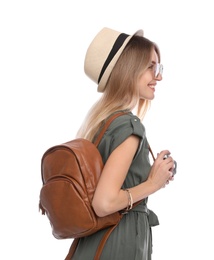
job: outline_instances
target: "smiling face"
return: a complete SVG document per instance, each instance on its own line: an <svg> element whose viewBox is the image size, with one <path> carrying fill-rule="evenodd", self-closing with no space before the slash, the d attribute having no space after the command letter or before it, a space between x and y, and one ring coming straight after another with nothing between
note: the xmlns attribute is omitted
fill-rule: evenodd
<svg viewBox="0 0 214 260"><path fill-rule="evenodd" d="M142 74L138 80L137 84L139 91L139 95L141 99L149 100L153 100L155 96L155 89L157 82L162 80L162 76L161 73L158 73L157 77L156 74L156 70L159 69L160 69L159 63L158 56L154 49L152 50L151 59L149 65L145 72Z"/></svg>

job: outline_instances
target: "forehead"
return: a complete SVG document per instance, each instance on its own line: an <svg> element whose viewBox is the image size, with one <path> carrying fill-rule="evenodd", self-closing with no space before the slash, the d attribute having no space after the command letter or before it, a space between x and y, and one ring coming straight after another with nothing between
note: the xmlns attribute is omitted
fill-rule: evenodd
<svg viewBox="0 0 214 260"><path fill-rule="evenodd" d="M158 60L158 56L155 50L153 48L151 55L151 61L155 61L154 62L158 63L159 59Z"/></svg>

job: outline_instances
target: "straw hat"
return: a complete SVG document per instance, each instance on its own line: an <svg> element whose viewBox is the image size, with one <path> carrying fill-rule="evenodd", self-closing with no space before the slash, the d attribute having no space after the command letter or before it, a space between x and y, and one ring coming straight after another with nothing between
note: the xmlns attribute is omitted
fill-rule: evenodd
<svg viewBox="0 0 214 260"><path fill-rule="evenodd" d="M125 47L132 37L135 35L143 36L143 32L141 29L132 35L128 35L105 27L97 34L89 46L85 56L84 69L87 76L91 79L98 84L97 92L103 92L108 79L110 75L112 70Z"/></svg>

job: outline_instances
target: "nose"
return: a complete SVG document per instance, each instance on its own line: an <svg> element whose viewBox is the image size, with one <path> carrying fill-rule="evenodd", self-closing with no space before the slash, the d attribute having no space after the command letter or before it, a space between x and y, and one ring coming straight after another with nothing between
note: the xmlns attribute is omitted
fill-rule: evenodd
<svg viewBox="0 0 214 260"><path fill-rule="evenodd" d="M162 79L162 75L160 73L157 75L158 76L154 78L158 81L161 81Z"/></svg>

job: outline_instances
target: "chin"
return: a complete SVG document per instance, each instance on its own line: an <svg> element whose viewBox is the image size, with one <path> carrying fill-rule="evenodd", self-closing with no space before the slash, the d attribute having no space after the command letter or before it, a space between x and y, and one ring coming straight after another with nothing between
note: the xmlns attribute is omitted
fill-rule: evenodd
<svg viewBox="0 0 214 260"><path fill-rule="evenodd" d="M152 101L155 97L155 95L151 95L153 96L141 96L140 99Z"/></svg>

